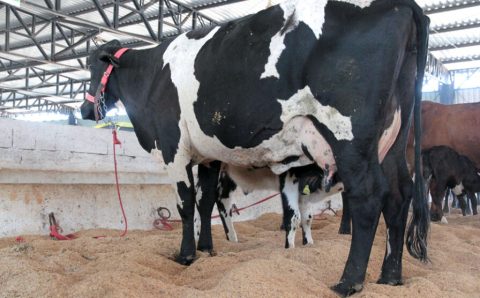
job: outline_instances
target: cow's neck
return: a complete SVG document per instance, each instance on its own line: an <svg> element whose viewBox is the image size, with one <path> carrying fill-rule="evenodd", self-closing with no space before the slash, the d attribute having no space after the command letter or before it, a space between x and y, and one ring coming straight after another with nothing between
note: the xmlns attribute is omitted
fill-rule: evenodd
<svg viewBox="0 0 480 298"><path fill-rule="evenodd" d="M147 99L148 88L151 84L155 66L151 59L144 59L154 53L150 48L146 50L135 50L127 51L122 57L120 61L120 67L115 69L112 73L108 88L114 94L119 97L125 106L133 109Z"/></svg>
<svg viewBox="0 0 480 298"><path fill-rule="evenodd" d="M155 146L151 143L155 139L150 128L145 120L145 110L148 110L151 87L155 82L155 76L159 66L155 61L160 61L158 47L153 49L127 51L122 57L120 61L120 67L114 70L111 77L108 88L111 92L121 100L134 127L134 129L140 143L145 150L149 151Z"/></svg>

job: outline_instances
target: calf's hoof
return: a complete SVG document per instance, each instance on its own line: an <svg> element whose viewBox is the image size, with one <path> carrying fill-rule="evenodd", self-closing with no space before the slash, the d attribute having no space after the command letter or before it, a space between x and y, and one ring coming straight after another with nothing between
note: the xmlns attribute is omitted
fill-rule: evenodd
<svg viewBox="0 0 480 298"><path fill-rule="evenodd" d="M341 282L331 287L332 290L341 297L347 297L359 292L363 289L363 284L353 284L345 282Z"/></svg>
<svg viewBox="0 0 480 298"><path fill-rule="evenodd" d="M196 257L195 255L191 255L187 256L176 255L175 258L175 262L176 262L182 265L188 266L192 264L196 259Z"/></svg>

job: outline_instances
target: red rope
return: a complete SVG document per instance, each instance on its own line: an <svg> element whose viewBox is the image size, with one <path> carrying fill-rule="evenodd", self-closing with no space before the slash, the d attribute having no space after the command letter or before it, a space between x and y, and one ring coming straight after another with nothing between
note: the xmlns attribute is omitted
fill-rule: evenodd
<svg viewBox="0 0 480 298"><path fill-rule="evenodd" d="M254 206L257 205L258 205L267 201L280 194L281 193L276 193L274 194L273 194L250 205L240 208L236 208L236 210L235 210L237 213L244 210ZM221 216L219 215L214 215L216 216L212 216L212 219L218 218Z"/></svg>
<svg viewBox="0 0 480 298"><path fill-rule="evenodd" d="M115 175L116 187L118 198L122 213L125 225L125 227L123 233L119 236L122 237L126 235L128 231L128 227L127 218L124 209L121 197L119 184L118 177L117 163L116 156L116 145L120 145L121 147L121 143L117 137L117 132L115 128L114 128L112 132L113 138L113 151L114 163Z"/></svg>
<svg viewBox="0 0 480 298"><path fill-rule="evenodd" d="M171 220L169 219L170 215L170 211L166 208L164 207L158 208L168 210L168 216L164 216L159 213L160 217L159 219L154 220L153 225L156 228L162 230L169 231L173 230L173 226L169 223L174 223L181 222L181 220ZM235 208L234 212L240 213L238 212L260 204L265 202L280 194L281 193L276 193L247 206L240 208ZM221 217L219 216L221 215L216 215L211 217L213 219Z"/></svg>
<svg viewBox="0 0 480 298"><path fill-rule="evenodd" d="M122 237L126 235L128 231L128 224L120 192L120 188L118 178L118 174L116 154L116 145L121 145L121 143L117 136L117 132L115 128L112 130L113 140L113 150L114 164L115 178L117 194L124 221L124 230L119 237ZM71 240L77 237L71 234L67 235L63 235L58 231L59 227L55 221L54 217L52 212L50 222L50 236L58 240ZM93 238L99 239L100 238L104 238L107 236L103 235L101 236L94 236Z"/></svg>

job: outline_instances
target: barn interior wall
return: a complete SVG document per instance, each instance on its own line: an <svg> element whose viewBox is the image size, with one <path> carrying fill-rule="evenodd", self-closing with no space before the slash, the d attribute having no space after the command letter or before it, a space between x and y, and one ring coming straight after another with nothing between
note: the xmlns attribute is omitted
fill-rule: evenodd
<svg viewBox="0 0 480 298"><path fill-rule="evenodd" d="M66 234L83 229L101 228L123 229L123 223L114 183L112 147L112 134L110 130L71 126L27 122L0 118L0 237L27 234L48 234L48 213L53 212ZM140 147L136 138L132 132L119 131L122 148L117 146L119 176L122 197L130 229L151 229L153 220L157 218L156 209L162 206L172 211L172 218L179 219L176 207L176 198L165 171L163 161L155 159ZM281 212L281 203L278 195L273 199L244 211L234 219L238 221L253 219L266 212ZM256 191L246 196L238 189L234 195L238 207L246 206L272 194L272 191ZM220 223L217 218L213 223Z"/></svg>

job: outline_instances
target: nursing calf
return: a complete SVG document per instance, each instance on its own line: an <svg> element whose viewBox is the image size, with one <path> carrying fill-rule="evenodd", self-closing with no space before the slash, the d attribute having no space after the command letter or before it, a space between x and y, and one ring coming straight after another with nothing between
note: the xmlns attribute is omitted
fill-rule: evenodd
<svg viewBox="0 0 480 298"><path fill-rule="evenodd" d="M322 181L325 174L319 167L313 165L292 169L285 174L279 176L275 175L267 168L261 169L247 169L234 167L225 165L220 173L219 186L219 196L217 205L224 229L228 240L236 242L238 239L233 225L232 216L234 211L231 193L238 187L246 194L254 190L265 190L280 191L283 211L283 226L286 232L285 248L293 248L295 245L294 241L297 228L301 225L302 231L302 242L304 245L309 244L313 244L313 239L311 233L311 227L314 215L313 213L312 204L325 200L326 198L343 190L343 184L338 181L337 175L333 175L331 184L326 190L324 185L322 185ZM284 182L287 175L294 177L295 187L287 189L284 186Z"/></svg>

